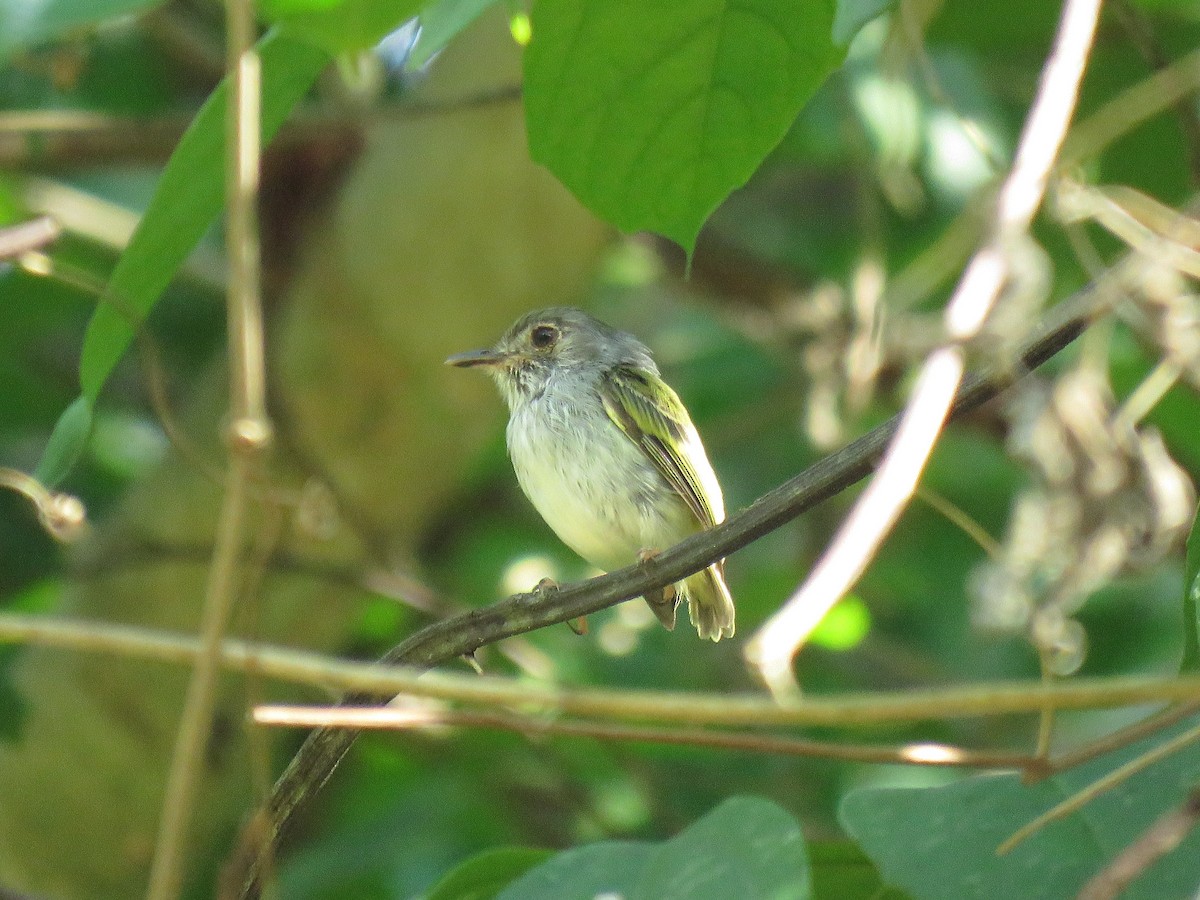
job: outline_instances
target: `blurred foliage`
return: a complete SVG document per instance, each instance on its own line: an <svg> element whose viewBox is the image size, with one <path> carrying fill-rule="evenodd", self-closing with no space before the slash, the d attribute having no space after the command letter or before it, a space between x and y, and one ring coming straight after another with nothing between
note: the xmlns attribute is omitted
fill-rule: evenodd
<svg viewBox="0 0 1200 900"><path fill-rule="evenodd" d="M675 100L617 117L633 136L616 157L583 155L562 134L597 130L598 92L672 56L660 47L619 44L640 4L603 4L611 19L572 49L537 37L572 33L584 4L535 3L527 69L533 150L573 188L621 227L652 227L687 246L718 199L739 186L699 231L686 280L678 250L643 235L616 244L581 303L649 343L702 433L733 511L899 408L912 364L937 336L938 312L975 240L988 194L1013 152L1060 10L1044 0L902 2L841 2L815 20L774 2L749 5L784 11L788 54L812 57L768 92L777 103L738 147L707 147L714 180L681 206L663 199L679 160L637 151L701 77L713 92L726 77L752 92L764 65L754 36L709 69L688 72ZM915 896L1008 896L1041 896L1046 871L987 858L989 847L1085 781L1130 758L1128 751L1021 793L1012 775L963 778L936 770L738 752L451 729L364 738L279 857L280 897L490 897L518 877L510 896L554 896L554 870L588 883L580 859L633 882L656 855L729 861L734 834L808 847L813 897L883 896L880 877ZM59 154L45 134L3 128L0 224L13 224L44 208L47 183L98 203L84 216L105 236L73 224L50 251L50 276L33 260L6 263L0 282L0 466L41 473L83 499L99 528L169 451L130 319L141 322L171 397L182 405L222 356L221 307L206 234L221 205L222 93L199 105L219 76L220 21L219 3L0 0L0 115L85 111L151 122L184 113L197 116L165 171L140 152L92 160L86 142ZM974 589L987 553L959 527L916 500L852 595L835 608L798 662L805 691L817 695L1039 676L1039 656L1027 630L981 629ZM740 639L712 645L660 629L639 600L594 616L584 637L559 626L479 652L486 670L575 685L725 691L754 688L739 647L796 587L853 498L845 495L746 548L727 562ZM370 120L439 62L437 55L488 3L283 2L262 5L278 29L263 39L268 133L307 95L315 109ZM593 574L552 536L520 494L505 457L498 397L495 435L462 474L460 492L426 527L410 558L438 596L479 606L550 576L564 582ZM1144 566L1124 568L1071 613L1087 632L1083 674L1162 674L1197 666L1197 537L1185 570L1181 541ZM1031 471L1005 446L1010 410L1000 403L948 429L923 481L1000 541ZM1195 0L1113 0L1098 37L1076 118L1083 121L1155 68L1200 46ZM1068 893L1159 814L1179 803L1195 775L1195 750L1138 776L1093 813L1036 838L1015 854L1070 859L1060 885ZM1169 107L1082 160L1085 182L1129 185L1174 208L1187 208L1197 187L1194 94L1181 112ZM18 497L0 493L0 608L23 611L54 610L64 585L84 578ZM1045 380L1099 358L1118 405L1157 367L1163 351L1133 317L1103 326L1051 365ZM812 737L885 743L943 741L979 749L1028 750L1037 723L1008 717L816 730ZM1086 244L1108 265L1120 245L1090 225L1070 237L1050 214L1034 230L1043 252L1022 273L1045 281L1041 296L1016 318L1028 327L1044 300L1065 298L1090 280ZM1181 379L1146 417L1194 483L1200 471L1196 385ZM346 651L377 656L427 619L370 590ZM359 51L415 10L430 29L413 51L346 56L311 89L330 52ZM1146 896L1185 896L1195 891L1194 838L1146 886ZM0 740L19 740L23 697L7 674L20 649L0 654ZM1129 721L1127 713L1059 715L1058 743L1077 744ZM796 857L744 858L745 870L802 885ZM91 431L62 414L80 393L80 358ZM605 206L634 186L645 216ZM674 12L647 22L647 41L671 29ZM693 127L676 135L673 150L707 139ZM528 848L574 848L544 862ZM605 52L628 51L610 72Z"/></svg>
<svg viewBox="0 0 1200 900"><path fill-rule="evenodd" d="M952 900L966 896L1073 896L1081 884L1152 824L1162 810L1170 810L1200 777L1200 755L1194 745L1168 758L1155 769L1138 773L1064 821L1050 823L1036 839L1025 840L1006 854L998 855L995 848L1034 818L1105 774L1116 763L1126 763L1197 725L1194 717L1151 741L1140 742L1103 761L1058 774L1024 791L1014 791L1014 775L980 775L935 789L871 788L851 792L843 801L840 815L847 829L878 864L886 880L920 896ZM1200 845L1200 834L1192 833L1178 850L1153 867L1122 897L1157 898L1192 896L1196 885L1195 853Z"/></svg>

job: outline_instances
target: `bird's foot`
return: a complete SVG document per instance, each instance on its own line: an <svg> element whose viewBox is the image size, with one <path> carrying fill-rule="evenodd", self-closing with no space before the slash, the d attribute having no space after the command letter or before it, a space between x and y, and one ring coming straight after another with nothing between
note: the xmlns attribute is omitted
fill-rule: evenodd
<svg viewBox="0 0 1200 900"><path fill-rule="evenodd" d="M547 577L543 577L534 587L532 593L536 595L538 599L542 599L559 590L559 585L554 579Z"/></svg>
<svg viewBox="0 0 1200 900"><path fill-rule="evenodd" d="M680 599L673 584L646 592L643 596L647 604L663 626L669 630L673 630L675 626L677 605ZM642 548L637 554L639 564L646 564L652 562L659 554L660 550L649 548Z"/></svg>

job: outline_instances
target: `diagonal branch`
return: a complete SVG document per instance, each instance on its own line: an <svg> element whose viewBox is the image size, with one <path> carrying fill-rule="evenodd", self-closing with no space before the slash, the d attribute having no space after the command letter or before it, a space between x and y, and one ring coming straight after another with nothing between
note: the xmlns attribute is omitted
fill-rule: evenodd
<svg viewBox="0 0 1200 900"><path fill-rule="evenodd" d="M711 530L692 536L647 562L555 590L521 594L426 627L388 652L380 662L428 667L463 656L498 640L594 613L682 579L762 537L868 476L898 427L897 416L805 470ZM243 897L258 897L261 889L258 858L276 844L294 813L327 782L358 736L353 729L322 729L312 732L278 780L269 802L244 830L228 867L229 883L244 883ZM999 395L1024 373L1041 365L1073 341L1092 321L1107 312L1111 300L1106 292L1087 290L1061 303L1011 366L964 380L955 397L951 418L960 417ZM345 706L362 704L377 698L357 692L342 699Z"/></svg>
<svg viewBox="0 0 1200 900"><path fill-rule="evenodd" d="M860 577L905 508L944 427L966 370L965 345L979 335L1011 272L1014 248L1024 238L1042 201L1053 166L1070 123L1101 10L1101 0L1064 0L1058 31L1018 144L1012 168L999 190L988 237L968 263L943 313L946 342L929 354L920 371L908 405L901 416L879 470L801 586L760 629L745 647L745 656L774 694L797 692L792 660L825 613L847 592Z"/></svg>

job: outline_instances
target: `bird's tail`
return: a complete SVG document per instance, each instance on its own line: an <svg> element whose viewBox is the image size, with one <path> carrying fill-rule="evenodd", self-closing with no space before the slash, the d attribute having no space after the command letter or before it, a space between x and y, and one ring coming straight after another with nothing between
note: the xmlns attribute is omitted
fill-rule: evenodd
<svg viewBox="0 0 1200 900"><path fill-rule="evenodd" d="M717 563L676 585L682 598L688 601L690 620L697 630L700 638L718 641L723 637L733 637L735 629L735 610L731 595L725 582L721 566Z"/></svg>

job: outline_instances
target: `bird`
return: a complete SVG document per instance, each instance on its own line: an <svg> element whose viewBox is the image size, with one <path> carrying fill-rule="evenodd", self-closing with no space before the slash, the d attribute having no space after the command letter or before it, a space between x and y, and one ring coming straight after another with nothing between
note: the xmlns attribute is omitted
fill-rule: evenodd
<svg viewBox="0 0 1200 900"><path fill-rule="evenodd" d="M633 335L613 328L576 307L553 307L530 312L518 319L492 347L455 354L445 361L450 366L483 368L494 380L510 412L505 441L521 490L557 536L588 563L605 572L651 558L687 537L725 520L722 490L694 424L676 392L664 382L648 348ZM700 638L715 641L735 635L735 611L721 561L644 598L665 627L674 629L677 605L686 601L690 619Z"/></svg>

